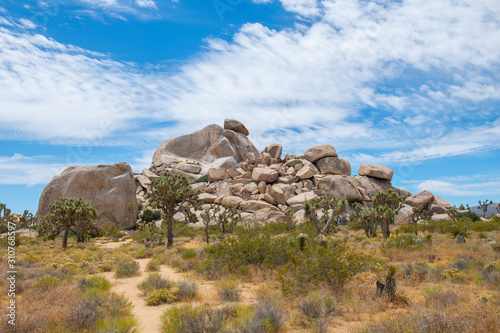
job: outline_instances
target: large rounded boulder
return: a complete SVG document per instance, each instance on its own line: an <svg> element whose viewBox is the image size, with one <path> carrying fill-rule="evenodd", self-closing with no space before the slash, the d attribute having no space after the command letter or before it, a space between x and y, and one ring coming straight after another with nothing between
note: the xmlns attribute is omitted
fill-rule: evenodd
<svg viewBox="0 0 500 333"><path fill-rule="evenodd" d="M36 216L38 221L43 216L48 214L48 210L49 206L62 197L82 198L90 203L98 212L98 217L97 226L103 228L116 225L124 229L130 229L135 226L138 207L136 196L136 186L131 167L123 162L106 165L94 165L72 166L63 171L60 175L56 175L45 188L40 197L38 209Z"/></svg>
<svg viewBox="0 0 500 333"><path fill-rule="evenodd" d="M251 153L260 158L261 154L245 134L229 129L225 129L215 123L192 133L167 140L162 143L157 149L153 157L153 168L157 173L163 170L171 164L186 160L199 163L202 168L200 173L205 174L212 168L230 168L245 160L246 154Z"/></svg>

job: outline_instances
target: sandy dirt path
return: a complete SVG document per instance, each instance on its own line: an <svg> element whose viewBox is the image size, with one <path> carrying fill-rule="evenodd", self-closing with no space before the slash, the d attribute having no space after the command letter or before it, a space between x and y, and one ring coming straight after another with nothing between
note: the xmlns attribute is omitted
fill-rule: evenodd
<svg viewBox="0 0 500 333"><path fill-rule="evenodd" d="M112 291L118 294L123 294L133 305L133 312L136 318L139 322L139 328L140 332L149 333L153 333L160 332L161 327L160 316L170 305L166 304L157 306L147 306L141 291L136 286L145 279L148 274L145 270L147 264L150 259L138 259L135 261L139 262L141 274L137 276L128 278L115 278L114 272L110 272L104 273L104 276L113 283ZM176 272L172 269L170 267L162 266L160 272L165 278L175 281L179 281L185 278L184 276Z"/></svg>

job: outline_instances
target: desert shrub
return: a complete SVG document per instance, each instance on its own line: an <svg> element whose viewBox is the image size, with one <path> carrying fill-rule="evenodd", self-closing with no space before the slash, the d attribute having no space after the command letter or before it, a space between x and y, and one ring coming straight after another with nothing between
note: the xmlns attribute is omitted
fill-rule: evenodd
<svg viewBox="0 0 500 333"><path fill-rule="evenodd" d="M447 333L464 332L464 328L467 332L498 332L500 329L500 319L497 313L497 309L490 305L484 305L482 306L463 306L459 308L454 307L444 308L439 306L435 307L418 308L412 314L396 317L373 324L359 331L367 333L401 333L399 332L412 333L426 332L435 333Z"/></svg>
<svg viewBox="0 0 500 333"><path fill-rule="evenodd" d="M198 294L198 288L195 282L193 281L186 280L182 280L177 283L176 286L178 290L178 298L181 300L189 300L195 298Z"/></svg>
<svg viewBox="0 0 500 333"><path fill-rule="evenodd" d="M314 332L322 333L327 331L329 319L333 316L337 308L335 299L327 293L319 291L317 291L310 294L304 299L298 303L298 308L300 312L313 327Z"/></svg>
<svg viewBox="0 0 500 333"><path fill-rule="evenodd" d="M449 268L455 268L459 271L463 271L468 270L472 268L482 268L483 266L483 262L479 261L475 258L471 256L462 256L464 255L460 256L452 262L449 266Z"/></svg>
<svg viewBox="0 0 500 333"><path fill-rule="evenodd" d="M204 182L209 182L208 177L208 175L204 175L200 177L192 183L192 184Z"/></svg>
<svg viewBox="0 0 500 333"><path fill-rule="evenodd" d="M185 249L182 253L182 258L184 259L188 259L196 257L197 253L195 249Z"/></svg>
<svg viewBox="0 0 500 333"><path fill-rule="evenodd" d="M151 223L157 220L161 219L161 211L159 210L152 210L148 208L148 209L143 210L141 219L143 223L147 223L145 224Z"/></svg>
<svg viewBox="0 0 500 333"><path fill-rule="evenodd" d="M155 290L159 290L161 289L168 290L174 287L175 283L170 280L163 278L161 274L157 273L150 273L147 278L138 285L138 288L142 291L145 296Z"/></svg>
<svg viewBox="0 0 500 333"><path fill-rule="evenodd" d="M238 286L238 282L234 280L226 279L224 279L216 282L217 292L220 299L224 302L238 302L240 297L241 291L239 287Z"/></svg>
<svg viewBox="0 0 500 333"><path fill-rule="evenodd" d="M161 315L162 327L162 333L181 333L204 332L220 332L224 326L226 319L223 311L206 307L201 307L197 308L190 305L185 305L181 306L175 306L168 309Z"/></svg>
<svg viewBox="0 0 500 333"><path fill-rule="evenodd" d="M151 258L153 254L153 250L150 248L141 247L137 249L134 254L134 258L137 259Z"/></svg>
<svg viewBox="0 0 500 333"><path fill-rule="evenodd" d="M183 225L178 231L174 233L174 236L178 236L194 238L197 234L196 230L191 226L187 225Z"/></svg>
<svg viewBox="0 0 500 333"><path fill-rule="evenodd" d="M33 286L35 288L44 291L49 291L54 289L61 285L63 282L62 280L52 275L46 275L39 277L35 282Z"/></svg>
<svg viewBox="0 0 500 333"><path fill-rule="evenodd" d="M486 234L487 233L481 232L478 234L478 239L486 239L488 238Z"/></svg>
<svg viewBox="0 0 500 333"><path fill-rule="evenodd" d="M465 218L471 220L472 222L481 221L481 220L480 216L476 213L472 211L468 210L464 211L466 212L458 212L457 214L457 218Z"/></svg>
<svg viewBox="0 0 500 333"><path fill-rule="evenodd" d="M404 264L400 266L401 270L401 271L405 277L406 278L416 278L423 281L428 274L429 272L429 267L426 263L422 262L418 262L414 264L413 263L409 263L405 265Z"/></svg>
<svg viewBox="0 0 500 333"><path fill-rule="evenodd" d="M494 251L495 252L500 253L500 243L496 242L498 243L495 243L491 244L491 246Z"/></svg>
<svg viewBox="0 0 500 333"><path fill-rule="evenodd" d="M481 272L481 276L484 282L495 287L499 287L500 285L500 268L495 262L491 262L489 263L484 265L484 267L482 271Z"/></svg>
<svg viewBox="0 0 500 333"><path fill-rule="evenodd" d="M160 270L160 267L161 265L159 261L154 259L152 259L147 263L146 270L147 271L152 272L156 272Z"/></svg>
<svg viewBox="0 0 500 333"><path fill-rule="evenodd" d="M285 320L285 313L281 307L274 301L269 298L265 298L261 297L253 307L254 312L252 318L238 329L238 333L276 333L284 326Z"/></svg>
<svg viewBox="0 0 500 333"><path fill-rule="evenodd" d="M328 240L323 243L315 240L311 240L303 251L295 251L291 253L289 263L278 268L278 277L283 293L286 295L307 292L307 286L316 286L320 284L326 284L328 287L336 290L341 289L357 274L366 268L369 264L368 258L361 254L357 253L344 242L336 240Z"/></svg>
<svg viewBox="0 0 500 333"><path fill-rule="evenodd" d="M136 320L132 317L132 305L124 296L111 293L99 289L89 288L79 298L69 314L67 321L67 326L73 330L78 332L87 331L93 331L97 327L97 331L104 332L104 327L114 322L122 329L118 332L132 332L137 324Z"/></svg>
<svg viewBox="0 0 500 333"><path fill-rule="evenodd" d="M290 244L287 237L271 237L270 232L263 232L262 228L258 227L244 229L238 227L236 237L226 237L218 244L205 247L205 254L201 259L196 269L209 278L216 278L229 273L235 273L244 274L250 265L261 267L267 267L271 268L286 264L289 260L291 251Z"/></svg>
<svg viewBox="0 0 500 333"><path fill-rule="evenodd" d="M132 262L128 262L120 263L117 267L115 271L115 275L117 278L121 278L134 276L138 274L139 272L139 264L135 261L130 261Z"/></svg>
<svg viewBox="0 0 500 333"><path fill-rule="evenodd" d="M117 225L113 225L115 226L110 226L104 229L103 232L104 236L113 240L114 241L119 241L119 240L122 236L122 232L120 227Z"/></svg>
<svg viewBox="0 0 500 333"><path fill-rule="evenodd" d="M81 291L84 291L90 288L98 289L99 290L106 291L110 289L111 288L111 284L105 277L101 276L93 276L95 277L88 278L84 278L80 279L78 286Z"/></svg>
<svg viewBox="0 0 500 333"><path fill-rule="evenodd" d="M137 328L138 324L137 320L130 316L123 316L121 317L109 317L101 319L101 318L98 319L96 325L96 333L134 333L138 332Z"/></svg>
<svg viewBox="0 0 500 333"><path fill-rule="evenodd" d="M383 243L383 248L394 248L410 250L415 250L423 247L424 242L415 235L410 233L401 234L396 236L392 236Z"/></svg>
<svg viewBox="0 0 500 333"><path fill-rule="evenodd" d="M168 290L166 289L159 289L153 290L147 295L146 300L147 305L156 306L164 303L168 304L173 303L177 301L177 297L178 289L176 288L172 288Z"/></svg>

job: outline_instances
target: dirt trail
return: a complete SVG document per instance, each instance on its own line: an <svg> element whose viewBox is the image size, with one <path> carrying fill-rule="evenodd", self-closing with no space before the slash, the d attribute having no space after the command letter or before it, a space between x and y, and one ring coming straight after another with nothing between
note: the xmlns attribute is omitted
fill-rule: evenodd
<svg viewBox="0 0 500 333"><path fill-rule="evenodd" d="M161 324L160 317L163 312L173 305L169 304L165 304L157 306L147 306L141 291L136 287L139 283L146 279L149 273L145 271L150 258L145 259L136 259L140 267L140 275L128 278L116 278L113 272L102 273L109 281L113 283L112 291L118 294L122 294L132 303L134 316L139 322L139 332L146 333L161 333ZM195 278L191 278L188 273L178 273L168 266L162 265L159 272L165 278L174 281L180 281L188 278L196 282L198 287L198 298L190 303L194 306L205 304L212 305L217 305L219 302L217 295L215 286L213 282ZM255 286L248 284L241 284L242 291L241 302L248 304L255 302ZM104 244L99 244L100 247L111 249L117 248L128 241L123 242L112 242ZM183 303L175 303L178 305Z"/></svg>
<svg viewBox="0 0 500 333"><path fill-rule="evenodd" d="M110 272L104 273L104 276L113 283L112 291L118 294L124 294L133 305L133 311L136 318L138 319L140 332L149 333L153 333L160 332L161 327L160 316L170 305L147 306L142 295L142 293L136 286L148 276L145 270L147 264L150 259L138 259L135 261L139 262L141 275L128 278L115 278L114 272ZM162 266L160 272L163 277L174 281L178 281L184 279L184 276L176 272L168 267Z"/></svg>

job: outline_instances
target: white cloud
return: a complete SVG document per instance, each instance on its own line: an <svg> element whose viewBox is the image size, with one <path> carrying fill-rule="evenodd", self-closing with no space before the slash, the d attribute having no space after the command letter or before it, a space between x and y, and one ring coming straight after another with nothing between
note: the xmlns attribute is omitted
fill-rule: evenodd
<svg viewBox="0 0 500 333"><path fill-rule="evenodd" d="M418 190L430 190L434 195L449 196L477 196L500 195L500 179L496 179L494 180L461 184L438 180L428 180L418 184Z"/></svg>
<svg viewBox="0 0 500 333"><path fill-rule="evenodd" d="M50 163L50 157L45 156L31 157L27 157L17 153L12 156L0 156L0 173L3 177L0 177L0 185L26 185L30 186L40 184L46 184L52 179L54 175L61 173L67 166L60 164Z"/></svg>
<svg viewBox="0 0 500 333"><path fill-rule="evenodd" d="M320 1L314 0L280 0L284 9L288 11L296 13L303 17L315 17L319 16L321 12L320 7Z"/></svg>
<svg viewBox="0 0 500 333"><path fill-rule="evenodd" d="M260 4L265 4L273 2L273 0L252 0L253 3Z"/></svg>
<svg viewBox="0 0 500 333"><path fill-rule="evenodd" d="M153 8L157 8L157 7L156 3L152 0L135 0L136 4L140 7Z"/></svg>
<svg viewBox="0 0 500 333"><path fill-rule="evenodd" d="M1 125L8 128L0 137L24 137L53 141L99 140L94 144L107 144L111 141L130 137L129 132L147 140L164 139L195 130L228 117L242 120L250 130L252 140L261 148L273 142L283 143L286 151L302 153L312 145L328 142L352 158L369 157L383 161L412 161L458 155L475 151L498 148L500 126L498 110L482 110L483 103L498 103L500 82L496 70L500 64L500 23L500 9L495 0L434 1L408 0L400 2L339 0L335 1L301 1L283 0L283 8L313 21L296 28L274 30L260 24L244 24L231 41L208 39L206 51L183 66L174 74L158 71L153 76L130 65L37 35L17 35L0 28L0 99ZM114 0L86 0L90 7L118 8L124 4ZM363 155L352 155L355 149L371 150ZM150 126L153 122L169 122L173 124ZM475 112L470 112L469 102L473 102ZM488 120L478 119L488 113Z"/></svg>

